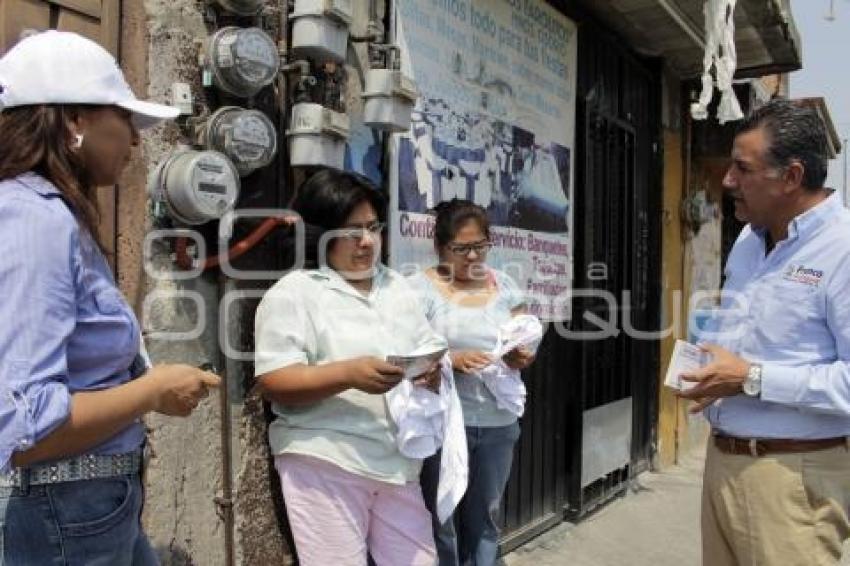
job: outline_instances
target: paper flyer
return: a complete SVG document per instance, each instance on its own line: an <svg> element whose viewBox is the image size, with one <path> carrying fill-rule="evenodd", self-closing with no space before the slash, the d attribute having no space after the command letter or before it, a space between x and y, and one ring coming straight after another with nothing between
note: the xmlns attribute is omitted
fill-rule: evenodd
<svg viewBox="0 0 850 566"><path fill-rule="evenodd" d="M710 360L710 354L702 350L697 346L683 340L678 339L675 344L666 375L664 385L676 390L683 391L687 390L696 385L696 383L684 381L680 378L680 374L698 369L706 365Z"/></svg>
<svg viewBox="0 0 850 566"><path fill-rule="evenodd" d="M404 369L404 379L414 379L425 373L447 353L447 348L425 353L408 355L392 355L387 357L386 361L391 364Z"/></svg>

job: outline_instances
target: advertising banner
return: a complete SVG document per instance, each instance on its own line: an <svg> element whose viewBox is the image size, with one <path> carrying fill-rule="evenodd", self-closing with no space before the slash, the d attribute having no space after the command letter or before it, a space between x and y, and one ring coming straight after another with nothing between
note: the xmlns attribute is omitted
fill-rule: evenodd
<svg viewBox="0 0 850 566"><path fill-rule="evenodd" d="M511 275L529 296L532 312L545 320L565 320L569 315L565 302L553 300L570 288L572 277L572 208L577 40L575 24L542 0L398 0L395 26L402 53L402 71L414 79L421 93L415 108L410 132L393 138L390 180L392 202L390 264L403 271L436 263L432 241L433 218L428 211L439 202L456 198L468 199L487 209L494 245L487 262Z"/></svg>

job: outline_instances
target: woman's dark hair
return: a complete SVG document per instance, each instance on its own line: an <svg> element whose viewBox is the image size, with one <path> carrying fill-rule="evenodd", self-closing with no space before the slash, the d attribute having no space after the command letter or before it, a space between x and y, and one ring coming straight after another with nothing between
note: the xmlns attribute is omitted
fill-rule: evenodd
<svg viewBox="0 0 850 566"><path fill-rule="evenodd" d="M321 237L325 232L341 228L356 207L365 202L369 203L374 209L380 221L385 221L387 213L387 201L383 194L367 177L351 172L345 172L329 169L324 169L315 173L300 186L292 203L292 209L299 213L306 226L305 257L305 268L316 268L318 263L318 247Z"/></svg>
<svg viewBox="0 0 850 566"><path fill-rule="evenodd" d="M96 189L78 156L70 149L69 142L72 136L67 124L81 112L84 107L72 105L35 105L4 109L0 115L0 180L11 179L30 171L37 173L53 184L59 191L81 225L103 250L103 246L98 237L97 227L99 220L99 212L96 199Z"/></svg>
<svg viewBox="0 0 850 566"><path fill-rule="evenodd" d="M453 240L460 228L470 220L474 220L489 241L490 235L490 223L484 208L468 200L460 199L453 199L438 204L433 209L436 213L434 236L435 245L438 249L443 247Z"/></svg>

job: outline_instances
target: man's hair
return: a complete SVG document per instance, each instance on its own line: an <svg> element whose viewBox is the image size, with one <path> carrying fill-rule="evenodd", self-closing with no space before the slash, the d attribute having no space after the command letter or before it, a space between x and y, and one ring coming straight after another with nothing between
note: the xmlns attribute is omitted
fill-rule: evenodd
<svg viewBox="0 0 850 566"><path fill-rule="evenodd" d="M738 135L763 127L766 131L769 145L766 151L766 158L771 166L783 168L789 166L795 159L803 165L804 173L802 184L805 189L814 190L822 188L827 175L828 165L828 142L826 130L821 118L815 109L782 99L775 99L753 111L739 124Z"/></svg>

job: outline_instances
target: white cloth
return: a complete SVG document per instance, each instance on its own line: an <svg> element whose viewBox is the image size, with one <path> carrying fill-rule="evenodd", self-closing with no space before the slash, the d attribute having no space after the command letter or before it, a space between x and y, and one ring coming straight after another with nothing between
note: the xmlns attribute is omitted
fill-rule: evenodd
<svg viewBox="0 0 850 566"><path fill-rule="evenodd" d="M543 337L543 327L537 317L527 314L522 314L514 317L500 327L497 347L491 353L495 361L477 373L483 383L496 399L498 407L509 411L519 417L524 413L527 391L519 370L511 369L502 360L503 356L518 346L522 346L535 353Z"/></svg>
<svg viewBox="0 0 850 566"><path fill-rule="evenodd" d="M455 388L453 372L450 359L447 354L441 361L441 382L439 395L423 387L414 386L411 381L405 380L386 394L388 410L397 427L396 440L400 452L410 458L423 459L434 454L441 446L440 478L437 493L437 514L441 524L449 518L465 493L468 482L468 455L463 417L460 401Z"/></svg>
<svg viewBox="0 0 850 566"><path fill-rule="evenodd" d="M692 104L691 113L694 120L705 120L708 116L708 107L712 100L715 83L721 94L721 100L718 109L718 119L721 124L743 118L743 113L733 89L732 82L737 64L737 57L734 36L734 11L737 0L706 0L704 7L706 42L703 64L702 89L698 102ZM715 79L711 74L712 66L715 71Z"/></svg>
<svg viewBox="0 0 850 566"><path fill-rule="evenodd" d="M423 387L417 386L407 379L403 379L400 383L386 394L388 409L397 427L396 443L401 453L409 458L424 459L434 454L443 443L444 414L447 408L447 399L442 394L437 394Z"/></svg>
<svg viewBox="0 0 850 566"><path fill-rule="evenodd" d="M501 359L497 360L481 370L477 373L487 389L492 393L496 400L497 407L509 411L518 417L523 416L527 392L526 388L521 378L520 371L508 367Z"/></svg>

